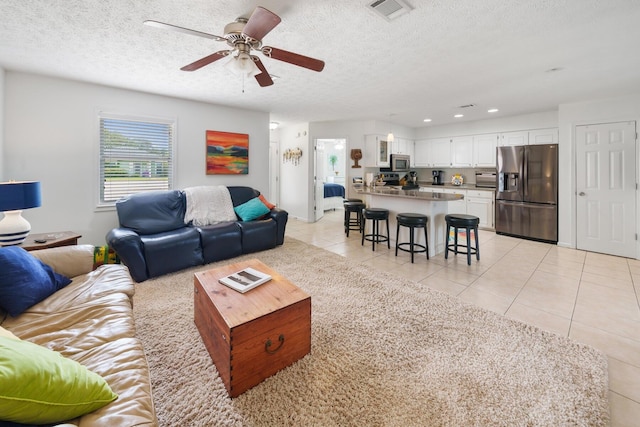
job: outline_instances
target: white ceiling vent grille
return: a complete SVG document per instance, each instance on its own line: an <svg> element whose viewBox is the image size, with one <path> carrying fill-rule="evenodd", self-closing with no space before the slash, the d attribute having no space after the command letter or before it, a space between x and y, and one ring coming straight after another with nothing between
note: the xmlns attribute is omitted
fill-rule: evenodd
<svg viewBox="0 0 640 427"><path fill-rule="evenodd" d="M369 4L369 7L377 13L389 21L398 18L398 17L407 13L413 9L406 3L402 0L377 0Z"/></svg>

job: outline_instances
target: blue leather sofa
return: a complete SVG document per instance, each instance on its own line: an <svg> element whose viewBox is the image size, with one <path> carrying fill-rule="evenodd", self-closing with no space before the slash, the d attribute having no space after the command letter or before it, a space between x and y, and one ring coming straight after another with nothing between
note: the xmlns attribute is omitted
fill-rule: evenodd
<svg viewBox="0 0 640 427"><path fill-rule="evenodd" d="M140 193L119 200L116 204L120 227L110 230L106 236L107 244L113 249L128 268L133 279L137 282L186 268L231 258L244 254L268 249L283 244L288 212L274 207L262 220L226 222L205 226L195 226L184 223L186 208L186 197L184 192L179 190L169 190ZM229 186L229 190L234 207L238 206L260 195L258 191L250 187L238 186Z"/></svg>

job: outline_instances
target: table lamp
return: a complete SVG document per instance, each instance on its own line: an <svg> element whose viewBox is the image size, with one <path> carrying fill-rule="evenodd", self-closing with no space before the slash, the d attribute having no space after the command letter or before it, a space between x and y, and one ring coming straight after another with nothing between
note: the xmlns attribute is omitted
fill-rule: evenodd
<svg viewBox="0 0 640 427"><path fill-rule="evenodd" d="M22 217L21 212L22 210L41 206L41 199L40 182L28 181L0 182L0 212L4 212L4 217L0 222L0 246L5 246L21 244L25 240L31 229L30 223Z"/></svg>

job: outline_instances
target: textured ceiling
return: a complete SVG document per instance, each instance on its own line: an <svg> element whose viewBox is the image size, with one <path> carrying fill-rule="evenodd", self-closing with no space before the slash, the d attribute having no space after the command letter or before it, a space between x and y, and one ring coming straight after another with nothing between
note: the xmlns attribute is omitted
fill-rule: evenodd
<svg viewBox="0 0 640 427"><path fill-rule="evenodd" d="M472 103L478 106L464 109L464 121L488 118L487 108L500 108L496 115L503 116L556 109L559 104L640 92L640 55L636 52L640 35L640 0L406 0L415 10L389 23L366 6L373 0L187 0L0 0L0 65L7 70L24 71L269 112L274 120L284 123L350 119L377 119L413 127L425 127L424 118L433 118L431 126L451 122L459 106ZM147 18L222 36L224 26L239 16L248 16L257 4L271 10L282 18L282 22L263 39L265 44L324 60L327 64L321 74L265 57L263 62L269 72L280 77L272 87L260 88L252 78L244 83L216 62L192 73L180 71L181 67L227 46L223 43L141 25ZM553 68L563 68L556 72L546 72Z"/></svg>

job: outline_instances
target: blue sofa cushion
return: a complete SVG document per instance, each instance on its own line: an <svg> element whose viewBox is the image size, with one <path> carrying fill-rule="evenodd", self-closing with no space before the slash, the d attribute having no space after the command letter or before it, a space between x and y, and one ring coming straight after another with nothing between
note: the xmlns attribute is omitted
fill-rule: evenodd
<svg viewBox="0 0 640 427"><path fill-rule="evenodd" d="M270 249L276 246L276 242L277 238L276 234L277 230L277 225L275 220L270 218L268 219L245 222L246 221L237 222L242 231L242 249L244 254Z"/></svg>
<svg viewBox="0 0 640 427"><path fill-rule="evenodd" d="M189 267L203 264L203 258L200 240L200 235L197 228L189 227L184 227L181 229L157 234L150 236L141 236L147 270L149 277L155 277Z"/></svg>
<svg viewBox="0 0 640 427"><path fill-rule="evenodd" d="M204 263L209 263L242 255L242 247L241 230L239 226L236 222L228 222L199 227L200 232Z"/></svg>
<svg viewBox="0 0 640 427"><path fill-rule="evenodd" d="M130 229L141 235L149 235L173 230L181 228L185 226L184 221L186 206L184 194L180 191L176 190L168 190L164 191L151 191L137 194L126 197L116 202L116 205L120 226Z"/></svg>

